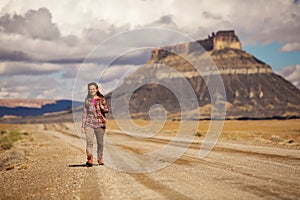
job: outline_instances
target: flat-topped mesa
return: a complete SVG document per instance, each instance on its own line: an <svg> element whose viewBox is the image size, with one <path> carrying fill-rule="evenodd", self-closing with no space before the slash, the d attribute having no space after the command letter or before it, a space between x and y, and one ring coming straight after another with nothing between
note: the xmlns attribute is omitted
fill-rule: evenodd
<svg viewBox="0 0 300 200"><path fill-rule="evenodd" d="M198 41L170 46L168 46L160 48L155 48L152 52L152 58L156 58L160 59L165 57L173 52L187 53L187 54L192 52L198 49L199 51L199 44L207 51L218 50L227 49L225 48L237 49L241 50L242 48L241 42L240 42L238 38L235 34L234 30L230 30L226 31L218 31L215 35L214 31L211 36L209 34L207 39L199 40Z"/></svg>
<svg viewBox="0 0 300 200"><path fill-rule="evenodd" d="M219 50L227 48L238 49L242 50L242 46L241 43L238 38L235 34L234 30L229 30L231 31L218 31L216 35L215 36L213 32L212 34L213 44L213 50ZM200 41L199 43L201 44Z"/></svg>
<svg viewBox="0 0 300 200"><path fill-rule="evenodd" d="M222 74L244 74L267 73L271 73L272 71L271 67L265 63L261 61L254 56L242 50L242 45L239 39L234 30L229 30L225 31L219 31L215 34L214 32L205 39L192 42L157 48L152 51L152 55L151 59L147 61L147 63L158 64L165 64L181 72L189 72L193 71L193 67L188 64L184 59L180 58L177 54L186 55L195 60L206 68L205 59L206 55L209 55L213 62L218 68L219 72ZM203 57L200 56L204 50L209 54L203 54ZM208 74L212 73L211 72L208 67L207 70ZM204 60L200 59L204 58Z"/></svg>
<svg viewBox="0 0 300 200"><path fill-rule="evenodd" d="M242 50L242 46L241 43L238 38L235 34L234 30L230 30L226 31L219 31L215 34L216 33L212 32L212 36L208 35L208 38L207 38L203 40L198 40L197 43L201 45L206 51L216 50L227 49L225 48L237 49Z"/></svg>

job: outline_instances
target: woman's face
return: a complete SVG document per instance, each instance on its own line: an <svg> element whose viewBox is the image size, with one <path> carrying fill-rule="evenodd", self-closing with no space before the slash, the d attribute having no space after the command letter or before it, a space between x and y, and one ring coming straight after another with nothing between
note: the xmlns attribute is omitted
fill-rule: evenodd
<svg viewBox="0 0 300 200"><path fill-rule="evenodd" d="M90 85L88 89L89 89L89 93L91 96L95 96L97 94L97 90L96 86L92 85Z"/></svg>

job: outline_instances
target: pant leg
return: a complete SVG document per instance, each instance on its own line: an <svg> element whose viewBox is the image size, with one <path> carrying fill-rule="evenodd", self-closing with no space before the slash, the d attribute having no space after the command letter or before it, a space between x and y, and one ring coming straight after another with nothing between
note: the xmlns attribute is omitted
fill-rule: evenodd
<svg viewBox="0 0 300 200"><path fill-rule="evenodd" d="M92 156L93 151L93 147L94 133L94 129L90 127L86 127L85 129L86 133L86 150L87 156Z"/></svg>
<svg viewBox="0 0 300 200"><path fill-rule="evenodd" d="M101 158L102 158L103 154L103 139L105 131L105 129L101 128L96 128L98 129L94 129L97 141L97 149L98 159Z"/></svg>

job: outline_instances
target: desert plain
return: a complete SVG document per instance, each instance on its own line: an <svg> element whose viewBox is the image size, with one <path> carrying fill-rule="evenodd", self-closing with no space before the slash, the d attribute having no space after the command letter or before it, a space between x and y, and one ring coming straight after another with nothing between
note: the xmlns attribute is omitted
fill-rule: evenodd
<svg viewBox="0 0 300 200"><path fill-rule="evenodd" d="M206 157L199 158L199 153L211 121L191 121L186 124L197 126L197 130L190 131L187 126L182 136L192 142L187 146L184 145L184 140L174 143L170 142L176 135L181 123L180 121L166 121L160 131L148 137L136 137L123 132L116 121L109 119L105 136L106 140L104 148L104 166L95 165L89 168L84 166L86 160L84 141L84 135L78 132L78 125L74 123L28 124L0 124L1 136L1 144L0 199L298 199L300 195L300 119L291 119L287 120L229 120L225 122L216 144ZM142 157L148 153L161 149L171 144L174 151L186 146L185 151L175 159L171 161L165 161L168 156L149 159ZM148 171L135 170L137 166L130 157L131 153L138 155L146 169L150 166ZM149 126L150 122L136 119L135 123L142 127ZM10 141L11 145L5 143L4 137L15 137L14 141ZM161 163L168 163L163 167L156 167ZM121 122L126 125L126 120ZM169 156L174 152L168 152Z"/></svg>

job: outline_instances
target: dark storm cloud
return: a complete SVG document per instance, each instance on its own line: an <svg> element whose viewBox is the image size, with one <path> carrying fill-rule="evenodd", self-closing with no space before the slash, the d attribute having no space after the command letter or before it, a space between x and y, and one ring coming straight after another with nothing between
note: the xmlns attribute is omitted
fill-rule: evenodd
<svg viewBox="0 0 300 200"><path fill-rule="evenodd" d="M37 10L30 10L26 12L24 16L15 14L13 15L6 14L0 18L0 31L7 33L15 33L29 37L34 38L45 40L51 40L56 39L60 37L60 32L56 24L52 23L52 16L50 12L47 8L41 8Z"/></svg>
<svg viewBox="0 0 300 200"><path fill-rule="evenodd" d="M174 23L173 20L173 19L172 15L164 15L166 16L162 16L157 22L163 24L170 24Z"/></svg>
<svg viewBox="0 0 300 200"><path fill-rule="evenodd" d="M84 62L85 63L104 64L111 63L115 65L140 65L145 63L151 56L151 50L139 50L143 52L139 52L136 54L129 54L118 56L119 57L113 56L104 56L96 58L97 57L85 58L69 58L52 60L48 60L46 61L47 63L60 64L79 64Z"/></svg>
<svg viewBox="0 0 300 200"><path fill-rule="evenodd" d="M172 15L166 15L164 16L163 16L158 20L153 23L162 24L176 25L176 23L175 23Z"/></svg>
<svg viewBox="0 0 300 200"><path fill-rule="evenodd" d="M208 18L209 18L217 20L222 20L222 17L220 16L215 15L208 11L203 11L202 13L203 17Z"/></svg>
<svg viewBox="0 0 300 200"><path fill-rule="evenodd" d="M25 53L21 51L12 51L1 49L0 50L0 61L30 61L32 60L30 56Z"/></svg>
<svg viewBox="0 0 300 200"><path fill-rule="evenodd" d="M175 23L173 15L163 15L165 16L161 16L158 20L156 20L151 23L146 25L147 26L160 26L165 27L172 28L177 30L178 28L176 23Z"/></svg>
<svg viewBox="0 0 300 200"><path fill-rule="evenodd" d="M53 64L38 63L20 62L13 62L9 61L11 62L4 62L0 65L0 69L1 73L0 76L14 76L18 75L29 76L50 75L48 74L56 73L62 70L61 67L61 66Z"/></svg>
<svg viewBox="0 0 300 200"><path fill-rule="evenodd" d="M68 58L64 59L58 59L50 60L44 61L48 63L59 64L78 64L84 62L85 58Z"/></svg>

